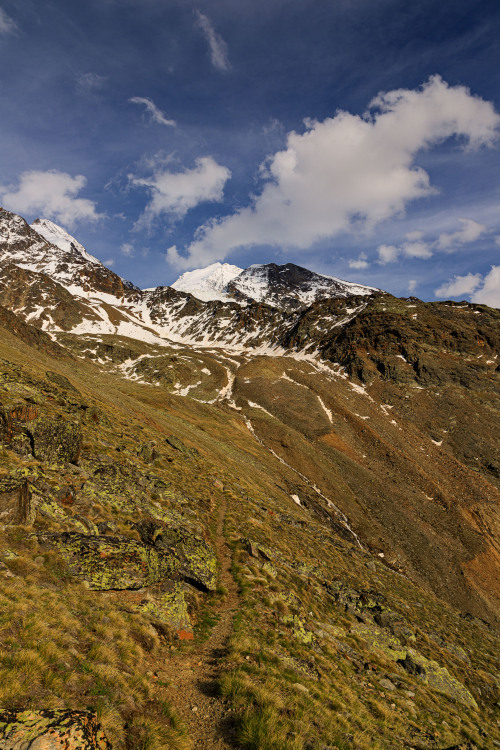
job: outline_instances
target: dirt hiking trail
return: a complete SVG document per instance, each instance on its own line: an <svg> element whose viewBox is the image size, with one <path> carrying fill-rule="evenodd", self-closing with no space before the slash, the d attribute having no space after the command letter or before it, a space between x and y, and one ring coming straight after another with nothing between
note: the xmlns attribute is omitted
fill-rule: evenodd
<svg viewBox="0 0 500 750"><path fill-rule="evenodd" d="M225 588L227 592L223 600L214 608L213 613L219 618L206 641L171 656L160 668L169 681L167 692L169 702L185 723L193 748L201 750L234 750L234 744L230 741L234 731L232 715L224 701L218 694L218 679L221 673L220 660L225 654L232 631L234 617L238 609L238 596L236 584L230 572L231 562L231 552L224 536L224 522L227 506L225 499L219 504L216 532L216 550L220 565L220 582Z"/></svg>

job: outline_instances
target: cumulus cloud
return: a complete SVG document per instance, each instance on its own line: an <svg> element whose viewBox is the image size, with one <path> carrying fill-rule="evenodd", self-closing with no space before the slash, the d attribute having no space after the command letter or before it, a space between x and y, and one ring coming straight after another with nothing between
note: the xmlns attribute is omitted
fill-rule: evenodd
<svg viewBox="0 0 500 750"><path fill-rule="evenodd" d="M349 260L348 264L350 268L355 269L366 269L369 265L366 253L362 252L358 255L358 259Z"/></svg>
<svg viewBox="0 0 500 750"><path fill-rule="evenodd" d="M461 245L476 241L483 234L488 231L486 226L470 219L462 218L458 220L462 225L460 229L453 233L446 233L440 234L437 244L437 248L446 250L452 249L457 245Z"/></svg>
<svg viewBox="0 0 500 750"><path fill-rule="evenodd" d="M393 245L387 245L383 244L378 247L377 250L379 258L378 263L385 264L397 261L400 254L400 249Z"/></svg>
<svg viewBox="0 0 500 750"><path fill-rule="evenodd" d="M481 274L477 273L475 274L469 273L464 276L454 276L454 278L445 283L435 291L436 296L442 298L451 298L451 297L468 295L472 294L479 286L481 284L482 278Z"/></svg>
<svg viewBox="0 0 500 750"><path fill-rule="evenodd" d="M463 276L457 276L445 283L435 291L436 296L442 298L449 298L469 296L471 301L476 303L485 304L494 307L500 307L500 265L498 266L492 266L490 272L484 276L479 273L474 274L470 273Z"/></svg>
<svg viewBox="0 0 500 750"><path fill-rule="evenodd" d="M485 304L494 307L500 308L500 265L498 266L492 266L490 271L483 279L482 286L473 293L471 297L471 301L476 303Z"/></svg>
<svg viewBox="0 0 500 750"><path fill-rule="evenodd" d="M176 125L176 120L168 119L165 115L154 103L151 99L144 97L133 97L127 100L130 103L146 106L146 111L150 116L150 121L157 124L175 127Z"/></svg>
<svg viewBox="0 0 500 750"><path fill-rule="evenodd" d="M210 222L199 229L195 241L188 247L188 255L177 259L178 265L188 268L222 259L235 248L263 244L307 250L314 242L344 232L369 231L378 223L403 212L408 202L434 194L429 175L415 163L418 152L457 135L465 148L493 145L500 125L500 118L491 104L473 95L463 86L449 87L439 76L435 76L417 90L400 89L377 96L370 104L367 113L360 117L343 111L322 121L306 120L304 133L290 132L287 137L286 148L274 154L263 167L264 185L262 191L248 206L227 217Z"/></svg>
<svg viewBox="0 0 500 750"><path fill-rule="evenodd" d="M15 33L17 30L17 26L15 22L10 18L4 10L0 6L0 35L7 35Z"/></svg>
<svg viewBox="0 0 500 750"><path fill-rule="evenodd" d="M231 67L229 62L226 43L215 30L209 18L204 14L197 10L197 25L202 31L209 46L210 58L213 66L218 70L222 72L227 72Z"/></svg>
<svg viewBox="0 0 500 750"><path fill-rule="evenodd" d="M17 189L10 188L2 190L2 202L5 207L20 214L31 214L36 213L45 218L49 218L70 228L80 221L95 222L104 218L104 214L97 213L95 201L76 197L86 184L86 178L82 175L77 175L73 177L69 174L53 170L44 172L34 170L25 172L21 175Z"/></svg>
<svg viewBox="0 0 500 750"><path fill-rule="evenodd" d="M197 158L194 168L178 172L173 172L161 167L155 171L151 178L139 178L129 175L130 179L133 185L145 187L151 192L151 199L138 223L139 226L150 226L154 219L163 214L168 214L175 218L181 218L191 209L203 202L217 202L222 200L224 187L231 174L230 170L226 167L218 164L212 157Z"/></svg>

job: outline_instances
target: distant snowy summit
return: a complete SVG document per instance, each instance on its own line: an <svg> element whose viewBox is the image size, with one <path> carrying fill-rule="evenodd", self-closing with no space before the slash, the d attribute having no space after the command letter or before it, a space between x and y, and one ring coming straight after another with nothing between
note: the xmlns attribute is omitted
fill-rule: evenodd
<svg viewBox="0 0 500 750"><path fill-rule="evenodd" d="M244 271L243 269L231 264L216 262L204 268L186 272L183 274L170 286L178 291L186 292L203 301L220 300L228 300L229 296L225 292L228 283Z"/></svg>
<svg viewBox="0 0 500 750"><path fill-rule="evenodd" d="M94 295L111 295L110 299L114 297L121 298L140 291L134 285L120 277L101 263L97 258L88 253L82 245L64 229L48 219L38 218L30 225L20 216L0 207L0 265L5 266L11 264L28 271L47 276L73 294L88 297Z"/></svg>
<svg viewBox="0 0 500 750"><path fill-rule="evenodd" d="M282 265L273 264L255 264L246 269L241 269L236 266L217 262L205 268L184 273L171 286L178 291L186 292L203 301L220 300L237 302L244 305L249 301L261 302L276 308L287 310L299 309L326 298L332 298L369 295L381 290L320 274L290 263Z"/></svg>
<svg viewBox="0 0 500 750"><path fill-rule="evenodd" d="M83 257L86 261L97 264L102 265L98 259L88 253L82 245L73 237L61 227L48 219L38 218L29 226L36 232L53 245L68 253L75 253Z"/></svg>

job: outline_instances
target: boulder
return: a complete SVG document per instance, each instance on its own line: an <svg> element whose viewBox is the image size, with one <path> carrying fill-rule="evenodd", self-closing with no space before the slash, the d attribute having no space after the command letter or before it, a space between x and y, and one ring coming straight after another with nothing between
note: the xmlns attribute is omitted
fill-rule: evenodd
<svg viewBox="0 0 500 750"><path fill-rule="evenodd" d="M156 459L160 458L160 454L157 449L157 445L155 441L150 441L139 446L138 450L138 454L143 461L148 464L153 463Z"/></svg>
<svg viewBox="0 0 500 750"><path fill-rule="evenodd" d="M466 687L461 683L445 668L440 666L436 661L428 659L414 649L409 648L405 658L397 661L405 670L413 674L417 674L422 680L432 688L443 693L467 706L472 707L477 709L476 701Z"/></svg>
<svg viewBox="0 0 500 750"><path fill-rule="evenodd" d="M214 551L204 540L184 528L173 528L155 521L144 521L135 525L144 543L152 545L159 551L164 550L177 559L179 564L178 574L188 582L203 590L215 591L217 583L217 559Z"/></svg>
<svg viewBox="0 0 500 750"><path fill-rule="evenodd" d="M6 710L0 711L0 750L62 750L111 750L111 746L106 738L94 712L87 710L47 710L36 711L22 711Z"/></svg>
<svg viewBox="0 0 500 750"><path fill-rule="evenodd" d="M74 392L80 395L79 392L68 379L68 378L58 373L50 371L47 371L46 374L47 379L53 383L66 390Z"/></svg>
<svg viewBox="0 0 500 750"><path fill-rule="evenodd" d="M140 610L151 616L155 620L168 625L176 632L179 639L184 640L192 640L194 637L192 625L189 616L186 602L184 594L183 584L176 582L167 582L164 586L164 591L155 596L151 596L140 604Z"/></svg>
<svg viewBox="0 0 500 750"><path fill-rule="evenodd" d="M39 412L38 408L31 404L24 402L17 402L12 404L8 404L0 407L0 441L6 443L13 450L23 455L29 455L33 452L30 440L26 430L26 424L38 418Z"/></svg>
<svg viewBox="0 0 500 750"><path fill-rule="evenodd" d="M41 417L30 424L27 430L32 442L34 458L44 461L59 463L77 463L80 453L82 441L82 432L79 424L49 417Z"/></svg>
<svg viewBox="0 0 500 750"><path fill-rule="evenodd" d="M73 574L88 582L92 590L136 590L173 577L178 573L180 565L178 558L167 550L155 548L125 537L96 536L72 532L38 534L39 542L59 550Z"/></svg>

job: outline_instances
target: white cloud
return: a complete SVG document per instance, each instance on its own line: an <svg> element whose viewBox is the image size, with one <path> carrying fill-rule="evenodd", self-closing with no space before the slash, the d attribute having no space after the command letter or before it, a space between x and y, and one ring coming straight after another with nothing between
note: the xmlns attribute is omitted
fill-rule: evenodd
<svg viewBox="0 0 500 750"><path fill-rule="evenodd" d="M427 242L419 241L417 242L404 242L401 247L401 251L404 256L408 257L426 259L432 257L432 251L430 246Z"/></svg>
<svg viewBox="0 0 500 750"><path fill-rule="evenodd" d="M155 218L165 213L180 219L192 208L203 202L217 202L222 200L224 187L231 174L228 168L218 164L212 157L203 157L196 160L196 165L193 169L189 169L179 172L173 172L160 168L149 178L143 179L129 176L133 185L146 187L151 193L152 197L138 223L138 227L144 225L149 226Z"/></svg>
<svg viewBox="0 0 500 750"><path fill-rule="evenodd" d="M408 232L405 236L405 239L409 241L410 242L414 242L420 240L424 237L424 232L419 230L415 230L417 231L412 231Z"/></svg>
<svg viewBox="0 0 500 750"><path fill-rule="evenodd" d="M92 72L77 74L76 77L76 82L79 90L84 93L91 93L102 89L106 81L106 77Z"/></svg>
<svg viewBox="0 0 500 750"><path fill-rule="evenodd" d="M104 218L104 214L97 213L95 201L75 197L84 187L87 179L82 175L72 176L68 174L54 170L44 172L33 170L21 174L18 190L1 188L3 205L10 210L22 214L30 214L37 213L42 217L52 219L70 228L76 223L81 221L94 222Z"/></svg>
<svg viewBox="0 0 500 750"><path fill-rule="evenodd" d="M456 276L451 280L444 284L434 291L437 297L444 298L459 297L472 294L480 285L482 280L482 275L478 273L474 274L470 273L464 276Z"/></svg>
<svg viewBox="0 0 500 750"><path fill-rule="evenodd" d="M107 259L102 263L107 267L112 267L114 264L115 266L115 259L111 258Z"/></svg>
<svg viewBox="0 0 500 750"><path fill-rule="evenodd" d="M500 307L500 265L498 266L492 266L490 271L487 275L483 276L479 273L474 274L470 273L464 276L456 276L451 280L435 290L436 297L449 298L469 296L472 302L488 305L492 307Z"/></svg>
<svg viewBox="0 0 500 750"><path fill-rule="evenodd" d="M378 254L379 258L378 262L382 264L386 264L390 262L395 262L398 258L400 253L400 249L393 245L380 245L377 249Z"/></svg>
<svg viewBox="0 0 500 750"><path fill-rule="evenodd" d="M123 243L120 248L121 253L127 257L132 257L135 255L135 251L133 245L129 243Z"/></svg>
<svg viewBox="0 0 500 750"><path fill-rule="evenodd" d="M362 252L358 255L358 259L352 260L348 262L349 267L353 269L366 269L369 265L366 253Z"/></svg>
<svg viewBox="0 0 500 750"><path fill-rule="evenodd" d="M305 133L289 132L285 149L274 154L268 161L263 172L265 183L261 193L250 205L221 220L214 220L199 228L194 242L188 247L188 257L178 256L176 264L189 268L223 259L235 248L263 244L306 250L315 242L343 232L368 231L378 223L402 212L410 201L432 195L435 191L426 172L414 163L418 152L453 136L459 136L467 148L493 144L500 124L500 118L490 103L474 96L463 86L450 87L436 75L418 90L398 90L379 95L372 101L368 112L361 117L342 111L322 122L307 120Z"/></svg>
<svg viewBox="0 0 500 750"><path fill-rule="evenodd" d="M168 119L165 115L154 103L151 99L144 97L133 97L127 100L130 103L144 105L148 114L150 115L150 121L158 124L175 127L176 125L176 120Z"/></svg>
<svg viewBox="0 0 500 750"><path fill-rule="evenodd" d="M500 265L498 266L492 266L490 272L484 277L482 287L475 291L471 297L471 301L476 303L485 304L494 307L500 308Z"/></svg>
<svg viewBox="0 0 500 750"><path fill-rule="evenodd" d="M462 225L460 229L453 233L446 233L440 234L437 243L437 248L446 250L449 249L454 249L457 245L461 245L476 241L483 234L488 231L486 226L470 219L460 218L459 221Z"/></svg>
<svg viewBox="0 0 500 750"><path fill-rule="evenodd" d="M17 26L15 22L10 18L4 10L0 6L0 35L6 35L15 33L17 30Z"/></svg>
<svg viewBox="0 0 500 750"><path fill-rule="evenodd" d="M228 59L226 43L215 30L211 22L207 16L199 11L197 11L197 24L202 31L209 46L210 58L213 66L218 70L222 72L227 72L231 67Z"/></svg>
<svg viewBox="0 0 500 750"><path fill-rule="evenodd" d="M414 279L410 279L408 282L408 290L410 293L414 291L417 288L418 284L417 280Z"/></svg>
<svg viewBox="0 0 500 750"><path fill-rule="evenodd" d="M458 220L461 224L461 228L454 233L446 234L440 234L438 239L433 241L423 241L424 233L419 230L410 232L405 235L405 240L399 246L389 245L381 245L378 249L379 258L378 263L385 264L391 262L395 262L404 257L426 259L432 257L434 249L453 251L463 244L475 242L482 234L489 231L486 226L473 220L464 218Z"/></svg>

